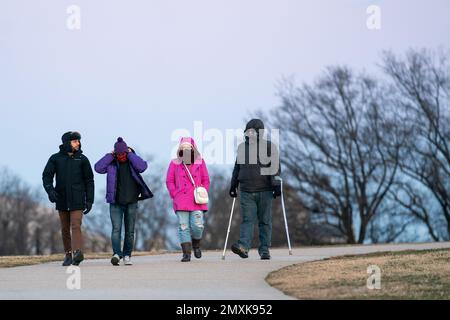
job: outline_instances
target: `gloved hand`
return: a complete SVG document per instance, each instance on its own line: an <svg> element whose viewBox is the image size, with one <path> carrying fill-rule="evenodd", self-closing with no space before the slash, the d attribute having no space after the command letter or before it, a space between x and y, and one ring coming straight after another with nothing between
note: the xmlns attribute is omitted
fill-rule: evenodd
<svg viewBox="0 0 450 320"><path fill-rule="evenodd" d="M235 198L237 197L237 188L233 186L230 189L229 193L230 197Z"/></svg>
<svg viewBox="0 0 450 320"><path fill-rule="evenodd" d="M281 185L276 185L278 186L274 186L273 198L275 199L280 196L281 196Z"/></svg>
<svg viewBox="0 0 450 320"><path fill-rule="evenodd" d="M86 208L83 213L84 215L88 214L91 210L92 208L92 203L86 203Z"/></svg>
<svg viewBox="0 0 450 320"><path fill-rule="evenodd" d="M59 197L58 193L54 190L52 190L48 192L48 196L49 200L51 203L55 203L57 202Z"/></svg>

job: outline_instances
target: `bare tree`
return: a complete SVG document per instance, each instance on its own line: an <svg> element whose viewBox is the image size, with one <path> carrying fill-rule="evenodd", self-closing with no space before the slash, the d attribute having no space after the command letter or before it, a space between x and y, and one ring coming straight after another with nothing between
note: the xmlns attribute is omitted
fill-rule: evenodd
<svg viewBox="0 0 450 320"><path fill-rule="evenodd" d="M397 89L396 100L396 105L401 111L402 118L400 123L407 128L409 133L404 153L401 158L400 166L402 174L406 176L397 186L399 191L395 198L398 203L415 217L424 223L432 239L437 241L450 238L450 151L449 147L450 139L450 65L448 61L448 54L442 51L436 52L423 49L421 50L409 50L404 57L397 56L391 52L384 52L382 67ZM446 231L443 235L440 227L443 221L446 226Z"/></svg>
<svg viewBox="0 0 450 320"><path fill-rule="evenodd" d="M289 175L291 184L300 192L305 208L313 213L315 223L328 225L342 235L348 243L363 243L367 236L367 228L370 222L378 213L394 181L398 167L399 156L405 133L396 124L398 116L390 106L390 88L383 86L375 79L363 74L356 75L347 67L330 67L318 81L312 85L295 86L293 81L287 80L282 83L279 90L282 105L274 110L267 117L272 127L282 129L281 135L282 163Z"/></svg>
<svg viewBox="0 0 450 320"><path fill-rule="evenodd" d="M12 174L8 169L4 168L1 173L0 188L0 233L2 237L0 245L0 255L25 254L28 252L28 237L29 239L28 228L29 218L35 205L30 190L21 180L18 176Z"/></svg>
<svg viewBox="0 0 450 320"><path fill-rule="evenodd" d="M407 242L413 240L419 240L416 238L408 232L410 227L413 231L414 219L407 210L405 210L389 197L383 203L380 208L380 212L370 221L368 228L368 236L371 243ZM396 193L390 190L389 193Z"/></svg>
<svg viewBox="0 0 450 320"><path fill-rule="evenodd" d="M29 254L34 254L38 255L59 253L63 252L63 248L61 238L60 223L58 215L53 209L42 206L39 201L39 204L30 220L29 228L30 238L30 250Z"/></svg>

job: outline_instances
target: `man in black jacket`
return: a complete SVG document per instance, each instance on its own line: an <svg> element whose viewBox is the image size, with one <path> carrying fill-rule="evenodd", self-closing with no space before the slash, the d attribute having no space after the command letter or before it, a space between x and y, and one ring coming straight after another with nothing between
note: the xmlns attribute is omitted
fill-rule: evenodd
<svg viewBox="0 0 450 320"><path fill-rule="evenodd" d="M263 138L264 130L264 125L262 121L258 119L253 119L247 123L245 130L245 142L241 143L238 147L237 157L232 176L230 192L230 197L237 197L237 192L238 186L240 191L240 203L242 218L240 229L240 238L238 242L232 245L231 249L236 254L243 258L248 258L248 252L251 247L253 237L254 223L258 221L260 245L258 251L262 260L270 260L270 254L269 249L271 245L272 221L272 216L271 211L273 199L281 195L281 184L279 183L280 167L278 150L274 143Z"/></svg>
<svg viewBox="0 0 450 320"><path fill-rule="evenodd" d="M80 139L81 135L77 132L66 132L62 137L63 144L59 147L60 151L49 158L42 175L44 189L47 193L50 201L56 204L56 210L58 210L61 223L61 229L65 254L63 266L78 265L85 259L82 252L82 238L81 227L83 214L89 213L92 208L94 200L94 178L92 169L88 158L82 154ZM56 186L52 185L56 174Z"/></svg>

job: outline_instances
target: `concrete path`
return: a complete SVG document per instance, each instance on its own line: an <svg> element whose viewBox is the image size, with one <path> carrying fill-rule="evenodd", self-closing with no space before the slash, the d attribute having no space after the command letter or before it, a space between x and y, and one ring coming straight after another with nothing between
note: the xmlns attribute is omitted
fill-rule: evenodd
<svg viewBox="0 0 450 320"><path fill-rule="evenodd" d="M0 299L188 299L197 299L201 300L216 299L256 300L261 299L292 299L279 291L269 286L264 279L270 272L292 264L323 259L327 257L385 251L416 250L442 248L450 248L450 242L441 243L387 245L353 246L301 248L293 250L293 255L289 257L287 249L273 249L271 261L261 261L255 250L250 253L250 259L243 260L228 250L226 261L221 260L221 252L206 252L201 260L194 260L190 263L179 263L180 254L168 254L133 258L134 266L112 266L108 260L92 260L83 262L80 268L81 276L81 290L68 290L66 283L69 276L59 262L30 266L0 269Z"/></svg>

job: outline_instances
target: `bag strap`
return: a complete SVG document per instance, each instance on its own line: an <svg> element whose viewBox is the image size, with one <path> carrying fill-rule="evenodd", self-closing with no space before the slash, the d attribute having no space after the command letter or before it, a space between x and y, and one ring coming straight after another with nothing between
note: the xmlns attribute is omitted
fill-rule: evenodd
<svg viewBox="0 0 450 320"><path fill-rule="evenodd" d="M192 184L193 184L194 187L196 187L196 185L191 174L189 170L183 161L183 164L188 173L190 179Z"/></svg>

